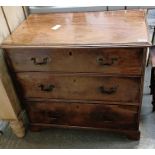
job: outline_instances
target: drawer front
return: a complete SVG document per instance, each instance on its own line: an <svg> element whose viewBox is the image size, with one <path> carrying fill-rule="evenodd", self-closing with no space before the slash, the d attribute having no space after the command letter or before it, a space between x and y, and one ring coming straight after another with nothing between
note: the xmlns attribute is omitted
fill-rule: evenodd
<svg viewBox="0 0 155 155"><path fill-rule="evenodd" d="M64 125L73 126L92 127L101 128L110 127L127 129L136 128L137 116L138 108L135 106L110 105L91 104L71 103L61 103L41 102L31 102L27 103L27 109L29 117L31 123L42 123L49 124Z"/></svg>
<svg viewBox="0 0 155 155"><path fill-rule="evenodd" d="M111 74L109 73L124 74L142 74L143 51L143 49L141 48L116 48L112 49L94 48L81 48L79 49L7 49L7 51L8 55L13 67L16 72L23 71L41 71L64 72L85 72L104 73Z"/></svg>
<svg viewBox="0 0 155 155"><path fill-rule="evenodd" d="M68 74L67 75L63 74L59 74L43 73L38 72L34 73L19 73L17 74L17 78L23 90L23 96L26 98L45 98L60 99L81 100L102 100L106 101L123 102L139 102L140 92L140 78L132 77L129 78L125 77L121 78L121 77L99 76L78 75Z"/></svg>

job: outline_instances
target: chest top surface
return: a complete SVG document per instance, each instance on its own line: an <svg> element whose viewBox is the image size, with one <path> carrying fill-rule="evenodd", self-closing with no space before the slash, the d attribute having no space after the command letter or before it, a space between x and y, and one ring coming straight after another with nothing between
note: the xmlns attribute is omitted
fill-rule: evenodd
<svg viewBox="0 0 155 155"><path fill-rule="evenodd" d="M11 35L3 42L2 47L16 46L33 47L39 46L43 47L72 46L101 46L105 47L138 46L149 46L150 44L147 28L147 24L145 18L146 10L123 10L121 11L95 12L70 13L61 13L39 14L31 14Z"/></svg>

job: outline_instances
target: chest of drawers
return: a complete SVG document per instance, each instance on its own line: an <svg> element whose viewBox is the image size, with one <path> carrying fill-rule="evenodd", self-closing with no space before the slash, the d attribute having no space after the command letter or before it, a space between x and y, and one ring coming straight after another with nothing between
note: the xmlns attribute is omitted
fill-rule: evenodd
<svg viewBox="0 0 155 155"><path fill-rule="evenodd" d="M7 38L2 45L5 52L5 57L16 88L22 103L25 107L29 117L30 129L36 131L44 128L55 127L65 127L96 129L118 132L125 134L132 139L139 139L140 135L139 128L139 121L142 98L143 90L143 83L145 64L146 49L150 44L148 39L147 28L145 21L145 10L135 10L133 11L99 12L79 13L34 14L29 16L27 20L20 25L11 36Z"/></svg>

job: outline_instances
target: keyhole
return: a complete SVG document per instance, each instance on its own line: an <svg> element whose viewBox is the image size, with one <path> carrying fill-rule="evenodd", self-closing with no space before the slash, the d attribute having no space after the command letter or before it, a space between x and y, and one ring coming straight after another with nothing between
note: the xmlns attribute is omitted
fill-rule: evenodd
<svg viewBox="0 0 155 155"><path fill-rule="evenodd" d="M74 79L73 82L76 82L76 79Z"/></svg>
<svg viewBox="0 0 155 155"><path fill-rule="evenodd" d="M72 52L69 52L69 55L72 56Z"/></svg>

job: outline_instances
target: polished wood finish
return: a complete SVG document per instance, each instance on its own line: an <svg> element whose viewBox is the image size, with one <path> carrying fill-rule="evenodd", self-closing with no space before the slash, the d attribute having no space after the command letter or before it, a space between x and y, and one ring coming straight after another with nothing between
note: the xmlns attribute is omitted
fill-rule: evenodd
<svg viewBox="0 0 155 155"><path fill-rule="evenodd" d="M101 130L117 132L125 134L128 138L137 140L140 138L139 125L140 112L142 100L144 75L146 56L146 49L150 44L148 39L147 28L145 21L145 11L141 10L134 10L132 11L100 12L78 13L35 14L31 16L23 23L19 27L2 45L5 51L5 56L17 89L20 93L29 116L31 130L35 131L46 128L53 127L63 127L97 129Z"/></svg>
<svg viewBox="0 0 155 155"><path fill-rule="evenodd" d="M64 13L42 14L34 14L30 15L26 21L21 24L8 39L4 41L3 46L4 47L8 45L15 46L41 46L45 47L50 46L59 46L57 47L64 46L62 47L71 46L104 46L108 47L117 46L149 46L150 44L147 31L147 26L145 20L145 10L122 10L120 11L97 12L77 13Z"/></svg>
<svg viewBox="0 0 155 155"><path fill-rule="evenodd" d="M23 48L21 49L7 49L8 55L11 62L14 70L17 72L26 71L39 71L62 72L79 72L91 73L89 72L96 73L102 73L109 74L113 73L120 74L142 75L142 62L143 58L142 54L143 50L142 48L115 48L111 49L101 48L73 48L59 49L61 48L53 49L27 49ZM132 63L130 63L131 61L132 59Z"/></svg>
<svg viewBox="0 0 155 155"><path fill-rule="evenodd" d="M123 102L139 102L140 100L140 87L141 83L140 78L135 78L130 77L130 78L126 77L122 78L122 77L97 76L70 74L72 75L58 74L43 73L45 74L39 73L18 73L17 75L17 79L22 87L23 95L26 98L38 98L36 97L43 98L63 99L78 100L96 100Z"/></svg>

